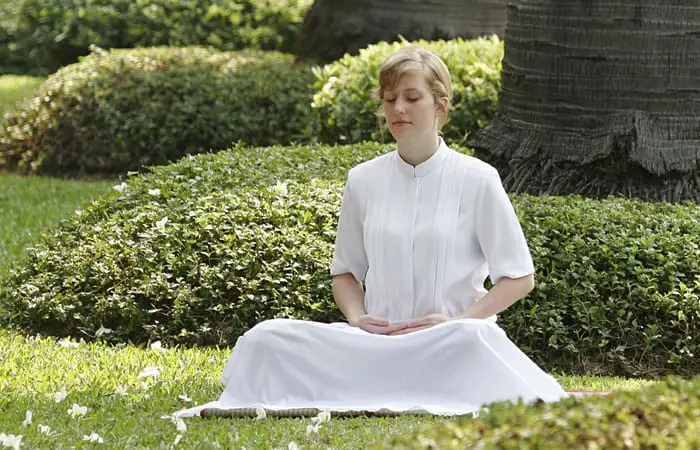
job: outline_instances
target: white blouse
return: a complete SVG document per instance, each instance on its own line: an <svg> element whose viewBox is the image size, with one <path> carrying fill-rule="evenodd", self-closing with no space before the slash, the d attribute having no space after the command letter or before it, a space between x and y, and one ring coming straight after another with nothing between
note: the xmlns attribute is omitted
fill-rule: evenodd
<svg viewBox="0 0 700 450"><path fill-rule="evenodd" d="M484 282L488 274L495 285L501 277L519 278L534 273L533 262L518 220L496 170L486 163L448 148L441 138L438 150L426 161L414 167L406 162L394 151L358 165L350 170L344 190L331 275L350 273L365 284L365 309L368 314L392 321L407 320L438 312L451 317L463 312L486 293Z"/></svg>

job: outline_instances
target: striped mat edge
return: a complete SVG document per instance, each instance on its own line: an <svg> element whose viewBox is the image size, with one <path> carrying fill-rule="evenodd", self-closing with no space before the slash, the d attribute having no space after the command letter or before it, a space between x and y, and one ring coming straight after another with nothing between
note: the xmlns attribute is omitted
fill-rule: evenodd
<svg viewBox="0 0 700 450"><path fill-rule="evenodd" d="M430 415L430 413L423 411L394 411L387 409L382 409L375 411L360 411L356 410L332 412L333 417L389 417L413 415L417 416L422 415ZM216 417L258 417L258 411L254 408L205 408L200 412L200 416L205 418ZM314 417L323 411L316 408L297 408L293 409L277 410L265 409L265 417ZM569 390L568 393L575 397L583 397L599 395L608 395L612 392L606 391ZM473 414L467 414L468 417Z"/></svg>

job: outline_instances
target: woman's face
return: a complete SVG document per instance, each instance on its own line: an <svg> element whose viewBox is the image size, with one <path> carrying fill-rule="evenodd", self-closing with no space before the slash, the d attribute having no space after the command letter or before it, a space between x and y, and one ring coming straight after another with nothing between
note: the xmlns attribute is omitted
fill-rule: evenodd
<svg viewBox="0 0 700 450"><path fill-rule="evenodd" d="M442 110L440 105L436 104L432 93L422 73L408 72L400 77L397 84L393 89L383 91L383 106L387 124L392 135L397 141L426 138L432 133L436 135L439 115Z"/></svg>

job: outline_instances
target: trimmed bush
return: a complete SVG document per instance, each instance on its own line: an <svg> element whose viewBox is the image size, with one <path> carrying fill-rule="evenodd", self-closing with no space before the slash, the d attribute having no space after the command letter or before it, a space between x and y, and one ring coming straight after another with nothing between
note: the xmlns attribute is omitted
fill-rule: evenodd
<svg viewBox="0 0 700 450"><path fill-rule="evenodd" d="M310 110L312 73L308 67L294 65L291 56L272 52L224 52L192 47L104 51L98 50L77 64L65 67L50 77L41 87L36 97L9 115L0 132L0 167L19 172L62 176L67 175L112 176L139 169L143 166L164 164L188 154L228 148L234 140L253 145L269 145L302 140L311 122Z"/></svg>
<svg viewBox="0 0 700 450"><path fill-rule="evenodd" d="M255 148L238 147L215 155L190 156L171 166L153 168L150 174L131 177L124 186L66 222L46 241L28 253L27 262L9 277L0 296L1 321L34 333L91 338L101 325L116 331L105 338L115 342L160 340L175 344L233 344L236 338L260 320L275 317L293 317L323 321L342 318L332 300L329 270L344 177L349 168L386 150L385 146L370 143L352 146L308 146ZM700 248L700 208L693 205L646 204L638 201L512 196L538 269L536 291L501 315L501 324L515 343L546 370L611 375L659 376L666 373L695 374L700 368Z"/></svg>
<svg viewBox="0 0 700 450"><path fill-rule="evenodd" d="M287 53L295 53L301 23L313 0L80 0L23 0L16 9L16 24L9 36L19 48L15 53L27 57L27 66L41 74L50 74L62 66L76 62L79 56L86 55L92 44L106 49L160 46L176 47L201 45L229 51L246 49L275 50Z"/></svg>
<svg viewBox="0 0 700 450"><path fill-rule="evenodd" d="M615 393L607 397L573 398L554 403L542 403L530 406L519 403L502 402L489 405L488 412L477 419L467 418L431 427L425 425L406 435L393 438L384 448L401 449L511 449L521 450L578 448L597 449L654 449L658 448L691 449L700 448L700 376L689 380L670 378L665 381L639 391Z"/></svg>
<svg viewBox="0 0 700 450"><path fill-rule="evenodd" d="M700 207L694 204L675 205L611 198L601 201L572 197L511 195L520 218L537 270L537 288L523 301L517 303L501 316L502 324L512 340L539 363L550 368L564 371L574 367L579 372L600 375L610 373L635 376L656 376L668 371L689 375L700 372L700 224Z"/></svg>
<svg viewBox="0 0 700 450"><path fill-rule="evenodd" d="M492 119L497 104L503 46L502 42L495 36L491 38L480 38L472 40L427 41L421 40L410 42L378 43L360 51L357 56L348 55L316 71L315 95L313 101L315 116L320 128L318 134L324 142L355 142L370 140L392 139L388 131L382 131L378 126L376 118L379 103L372 99L372 92L378 85L378 70L387 57L400 48L412 44L421 45L439 55L444 61L451 73L454 94L449 120L442 130L445 137L454 142L465 142L468 135L486 126Z"/></svg>

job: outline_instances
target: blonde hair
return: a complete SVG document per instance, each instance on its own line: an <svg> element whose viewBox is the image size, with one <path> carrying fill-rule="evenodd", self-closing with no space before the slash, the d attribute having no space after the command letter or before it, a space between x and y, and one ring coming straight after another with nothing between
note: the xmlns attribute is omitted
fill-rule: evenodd
<svg viewBox="0 0 700 450"><path fill-rule="evenodd" d="M446 97L451 104L453 91L450 74L444 62L434 53L420 46L407 46L393 53L382 65L379 72L379 87L374 90L373 97L378 100L383 100L385 91L393 89L398 83L401 76L408 72L419 72L423 74L428 85L432 92L435 102L438 103L440 98ZM442 128L447 121L448 111L438 119L438 131ZM376 116L381 124L385 118L384 108L381 104Z"/></svg>

